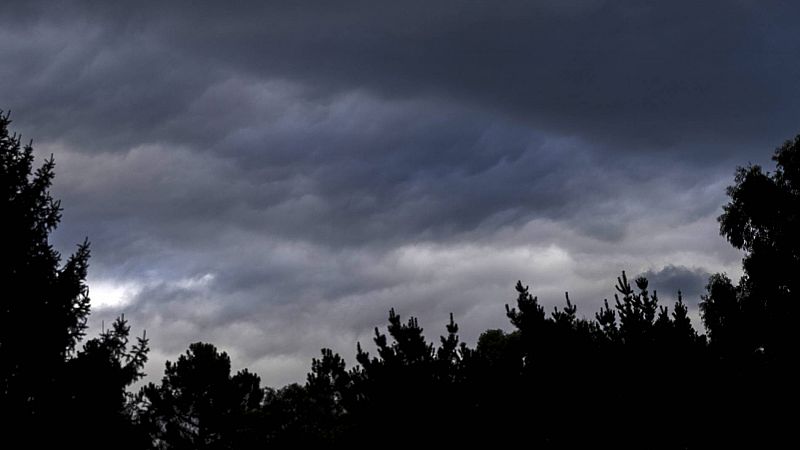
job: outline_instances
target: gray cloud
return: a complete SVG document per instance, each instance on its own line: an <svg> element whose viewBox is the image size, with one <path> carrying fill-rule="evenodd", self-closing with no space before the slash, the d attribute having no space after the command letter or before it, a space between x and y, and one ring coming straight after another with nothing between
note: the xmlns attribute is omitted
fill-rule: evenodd
<svg viewBox="0 0 800 450"><path fill-rule="evenodd" d="M229 350L237 364L255 367L270 384L301 379L309 360L324 345L351 356L356 341L369 342L372 327L383 323L389 306L420 317L431 337L442 331L448 312L454 312L468 341L487 327L508 327L502 305L513 300L513 282L530 282L548 308L561 304L566 289L588 317L612 291L619 270L650 275L652 285L665 295L680 288L688 299L696 299L701 279L718 270L736 274L740 256L717 235L716 221L736 164L766 161L771 148L793 133L800 105L793 93L800 69L793 5L782 2L615 2L578 0L563 2L391 2L244 2L235 4L166 2L5 2L0 9L0 108L13 110L14 129L33 139L38 155L54 154L57 161L56 195L63 199L64 218L53 242L65 251L88 235L93 244L91 279L96 306L93 324L125 311L136 329L146 327L155 347L151 374L195 339L210 340Z"/></svg>
<svg viewBox="0 0 800 450"><path fill-rule="evenodd" d="M683 303L688 307L689 315L698 331L703 332L703 328L699 306L702 296L705 292L705 287L711 274L708 270L698 267L689 267L682 265L669 264L658 269L651 269L640 274L649 280L649 290L657 292L661 304L672 310L673 303L677 301L679 292L681 294Z"/></svg>
<svg viewBox="0 0 800 450"><path fill-rule="evenodd" d="M649 285L651 289L656 290L673 298L677 298L677 294L680 290L686 304L695 305L699 302L701 295L705 293L705 287L711 274L707 270L700 268L690 268L682 266L668 265L657 270L648 270L641 275L649 280Z"/></svg>
<svg viewBox="0 0 800 450"><path fill-rule="evenodd" d="M353 2L321 3L244 2L233 4L160 3L134 2L105 7L92 2L68 2L61 12L46 6L5 7L4 21L20 42L7 54L34 53L41 60L19 65L15 72L29 81L19 95L19 108L41 111L41 119L72 113L71 120L52 121L48 135L62 137L74 124L89 122L110 136L109 148L136 130L145 136L168 138L161 125L186 112L186 107L213 81L233 72L261 79L293 80L309 87L318 95L359 87L389 99L428 96L469 104L538 124L552 130L634 150L643 146L686 150L695 142L724 154L738 146L771 144L775 136L793 132L797 103L785 93L795 85L800 66L793 57L797 52L797 31L787 2L680 2L660 3L588 1L567 2L569 7L552 7L549 2L505 2L502 8L489 2ZM35 98L43 83L59 84L59 98Z"/></svg>

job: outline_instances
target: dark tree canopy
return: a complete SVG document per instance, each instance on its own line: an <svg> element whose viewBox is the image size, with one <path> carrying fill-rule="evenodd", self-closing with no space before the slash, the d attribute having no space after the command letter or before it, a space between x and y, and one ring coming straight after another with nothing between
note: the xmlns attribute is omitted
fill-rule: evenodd
<svg viewBox="0 0 800 450"><path fill-rule="evenodd" d="M232 376L230 359L225 352L219 352L214 345L199 342L190 345L189 349L175 363L167 362L164 376L160 386L150 383L142 389L143 412L140 417L142 424L149 430L158 448L165 449L218 449L239 448L237 441L247 439L252 430L250 424L259 411L263 395L259 377L245 370L239 372Z"/></svg>
<svg viewBox="0 0 800 450"><path fill-rule="evenodd" d="M744 276L736 289L737 308L721 305L729 301L730 293L720 291L720 306L714 305L716 298L712 295L707 298L705 308L710 314L711 325L719 326L720 319L738 323L734 310L738 309L746 318L749 328L738 344L743 352L765 352L767 357L784 358L796 353L791 331L797 316L800 286L800 134L777 149L772 158L776 165L774 172L766 172L758 165L741 166L737 171L734 185L728 188L729 201L719 219L721 233L736 247L745 251L743 262ZM718 285L721 280L711 280Z"/></svg>

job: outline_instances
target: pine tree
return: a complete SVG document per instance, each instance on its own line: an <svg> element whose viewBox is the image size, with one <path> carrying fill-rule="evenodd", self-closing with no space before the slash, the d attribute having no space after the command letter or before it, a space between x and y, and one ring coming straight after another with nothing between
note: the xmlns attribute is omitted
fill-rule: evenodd
<svg viewBox="0 0 800 450"><path fill-rule="evenodd" d="M155 445L163 449L201 449L246 448L257 443L249 438L254 435L256 417L261 407L263 396L259 378L245 369L231 376L231 364L229 356L211 344L198 342L190 345L188 350L175 363L167 361L164 376L160 385L149 383L140 391L141 403L140 417L143 424L148 430Z"/></svg>
<svg viewBox="0 0 800 450"><path fill-rule="evenodd" d="M32 144L23 145L20 136L9 132L10 117L0 111L0 217L2 221L2 251L0 255L0 285L4 290L0 303L0 418L4 419L5 439L20 439L31 447L46 445L50 439L57 439L61 444L86 448L101 448L110 445L120 448L135 444L130 397L124 389L142 376L141 370L147 358L147 340L143 337L128 351L129 326L121 317L111 329L86 343L81 350L78 346L85 334L90 305L86 280L90 253L88 241L79 244L77 250L62 264L60 255L48 240L61 218L61 204L50 195L55 165L52 155L35 171ZM84 436L75 435L74 430L85 426L88 421L92 426ZM117 441L103 440L111 436Z"/></svg>
<svg viewBox="0 0 800 450"><path fill-rule="evenodd" d="M148 341L145 335L136 339L136 343L129 347L130 327L124 317L120 315L111 326L97 337L87 341L75 357L70 359L67 364L65 392L69 393L67 403L71 414L63 419L67 428L79 428L84 421L93 424L93 431L84 438L82 446L86 448L107 448L112 442L115 448L143 448L149 444L144 432L134 420L137 412L135 409L136 397L126 389L144 376L143 368L148 358Z"/></svg>
<svg viewBox="0 0 800 450"><path fill-rule="evenodd" d="M48 237L58 224L61 217L60 202L52 198L49 190L54 176L54 161L52 157L33 172L33 150L31 144L22 145L20 136L9 132L10 115L0 113L0 214L3 224L3 250L0 254L0 284L4 290L0 303L0 406L4 416L18 424L8 429L32 426L34 420L40 424L57 421L65 404L59 400L67 358L74 355L76 345L84 335L89 308L88 290L86 284L89 253L88 241L79 245L77 251L61 265L61 256L50 244Z"/></svg>

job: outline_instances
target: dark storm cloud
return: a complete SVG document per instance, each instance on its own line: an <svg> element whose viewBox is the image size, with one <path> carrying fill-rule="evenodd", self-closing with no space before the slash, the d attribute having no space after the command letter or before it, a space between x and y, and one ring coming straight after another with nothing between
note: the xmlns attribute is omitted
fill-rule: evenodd
<svg viewBox="0 0 800 450"><path fill-rule="evenodd" d="M594 236L617 240L624 231L628 213L623 205L614 205L619 188L630 178L629 166L611 166L591 153L593 146L570 139L548 139L538 133L479 114L455 110L426 102L382 103L357 94L340 97L321 107L293 107L287 118L240 104L255 121L238 120L238 127L213 152L192 142L187 149L162 145L136 147L125 154L71 155L62 182L88 200L67 213L73 227L92 227L80 221L102 215L110 219L135 219L136 231L169 240L170 245L195 245L202 235L214 235L230 226L297 239L310 239L326 245L396 245L410 238L439 239L461 238L466 233L521 223L539 216L557 219L578 218L573 225ZM718 206L717 202L696 202L695 207L704 213ZM274 100L290 104L304 102L291 96ZM642 190L660 188L642 180ZM608 211L613 208L617 219L609 221ZM652 174L652 167L635 169ZM198 99L198 109L203 109L203 99Z"/></svg>
<svg viewBox="0 0 800 450"><path fill-rule="evenodd" d="M665 294L682 289L687 300L696 298L709 271L735 271L740 259L717 234L715 221L735 164L765 161L771 148L794 133L800 105L795 93L800 75L800 34L794 22L796 5L786 2L660 2L579 0L555 2L87 2L4 2L0 9L0 108L13 110L14 128L33 139L38 155L54 153L58 164L55 190L66 210L55 241L64 250L88 235L93 244L93 297L113 302L95 311L95 320L110 320L121 311L153 337L155 363L174 357L192 340L207 339L231 351L237 363L256 367L271 383L297 379L319 347L330 346L349 355L356 340L369 341L371 327L383 322L389 306L419 317L433 336L452 310L469 340L486 327L506 325L502 304L513 300L512 284L519 279L532 283L548 308L561 303L566 289L590 318L602 298L613 293L613 278L622 269L651 275L651 285Z"/></svg>
<svg viewBox="0 0 800 450"><path fill-rule="evenodd" d="M657 291L663 295L664 294L671 298L677 298L677 294L680 290L685 303L695 306L700 300L701 295L705 294L705 287L711 275L707 270L699 268L692 268L681 266L669 265L657 270L650 270L642 274L649 282L649 288Z"/></svg>
<svg viewBox="0 0 800 450"><path fill-rule="evenodd" d="M20 33L28 46L43 38L49 45L31 49L47 59L44 67L60 85L59 96L77 116L63 125L53 124L53 135L62 136L70 124L89 121L112 136L129 136L133 128L145 138L169 138L162 125L177 115L214 80L231 71L260 78L294 80L312 88L318 95L359 87L390 98L424 95L473 104L563 133L623 146L629 151L644 147L686 148L698 142L724 153L733 144L763 145L792 131L799 111L792 95L800 70L796 57L800 44L791 3L735 1L692 2L588 1L560 2L462 2L207 2L114 3L113 7L91 2L66 2L60 7L5 6L4 23L24 25ZM42 69L23 64L18 71Z"/></svg>

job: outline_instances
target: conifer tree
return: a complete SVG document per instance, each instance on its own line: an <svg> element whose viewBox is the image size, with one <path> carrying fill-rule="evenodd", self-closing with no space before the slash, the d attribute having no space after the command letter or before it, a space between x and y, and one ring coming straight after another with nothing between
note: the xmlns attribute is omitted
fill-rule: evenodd
<svg viewBox="0 0 800 450"><path fill-rule="evenodd" d="M85 282L88 268L89 247L87 242L80 244L76 252L61 265L61 256L47 239L62 217L60 203L52 197L49 190L53 181L55 163L52 157L37 169L33 170L33 149L31 144L23 145L20 136L9 132L10 115L0 113L0 216L3 222L3 250L0 254L0 283L5 291L0 302L0 406L7 417L24 422L36 416L38 420L56 420L63 404L57 400L66 361L84 334L89 308L88 289Z"/></svg>
<svg viewBox="0 0 800 450"><path fill-rule="evenodd" d="M210 449L233 448L238 440L239 448L255 444L251 438L246 443L240 441L246 436L253 436L254 430L247 426L258 423L253 418L261 407L263 396L259 377L246 370L240 371L231 377L230 357L224 352L220 352L211 344L198 342L190 345L188 350L174 363L167 361L164 376L160 385L150 383L142 388L140 395L142 404L140 413L142 424L149 431L154 445L160 449Z"/></svg>
<svg viewBox="0 0 800 450"><path fill-rule="evenodd" d="M115 322L112 328L86 343L82 349L78 346L85 334L90 307L89 292L86 282L90 252L88 241L79 244L77 250L64 261L48 240L61 218L61 204L51 196L50 189L53 181L55 164L52 156L35 170L32 144L23 145L20 136L9 131L10 117L0 111L0 214L3 226L3 250L0 254L0 284L4 290L0 303L0 415L5 421L6 439L22 438L30 446L45 445L55 436L73 436L74 440L59 438L59 443L87 448L106 447L111 443L103 438L114 436L117 447L122 448L136 441L130 399L125 388L141 377L148 350L144 336L128 350L129 327L123 318ZM86 425L88 420L95 427L84 437L78 437L72 430Z"/></svg>

